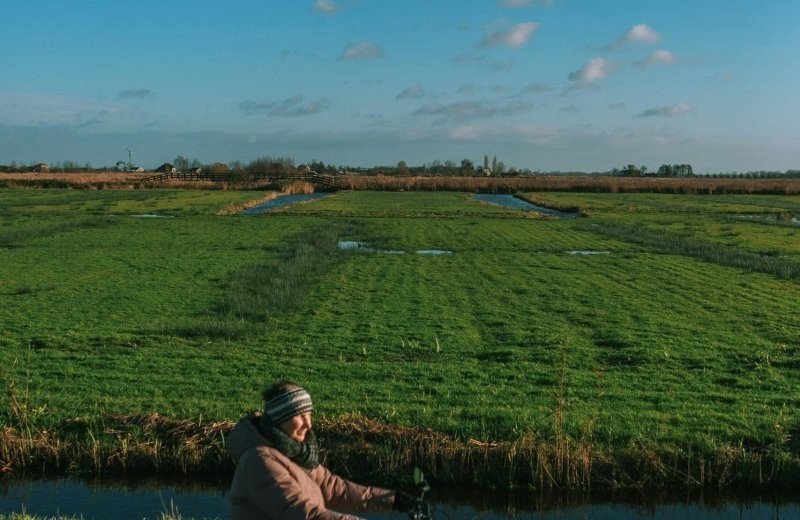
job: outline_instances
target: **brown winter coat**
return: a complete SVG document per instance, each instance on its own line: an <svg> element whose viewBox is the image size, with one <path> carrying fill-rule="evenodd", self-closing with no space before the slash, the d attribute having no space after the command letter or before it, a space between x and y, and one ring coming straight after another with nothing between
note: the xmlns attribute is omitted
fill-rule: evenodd
<svg viewBox="0 0 800 520"><path fill-rule="evenodd" d="M357 517L336 512L335 510L356 511L386 511L391 509L394 499L394 492L382 488L361 486L333 474L321 465L310 471L302 468L269 444L257 429L255 416L241 420L229 434L227 440L227 449L237 464L230 492L231 520L357 520Z"/></svg>

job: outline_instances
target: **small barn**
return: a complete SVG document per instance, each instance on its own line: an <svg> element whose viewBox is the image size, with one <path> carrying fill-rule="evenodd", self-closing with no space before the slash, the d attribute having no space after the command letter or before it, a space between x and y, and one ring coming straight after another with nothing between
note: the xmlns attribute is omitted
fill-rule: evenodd
<svg viewBox="0 0 800 520"><path fill-rule="evenodd" d="M176 173L177 171L176 167L173 165L169 163L165 163L163 164L154 170L157 172L162 173Z"/></svg>
<svg viewBox="0 0 800 520"><path fill-rule="evenodd" d="M49 171L49 164L45 163L38 163L33 166L32 169L33 172L42 173L48 173Z"/></svg>

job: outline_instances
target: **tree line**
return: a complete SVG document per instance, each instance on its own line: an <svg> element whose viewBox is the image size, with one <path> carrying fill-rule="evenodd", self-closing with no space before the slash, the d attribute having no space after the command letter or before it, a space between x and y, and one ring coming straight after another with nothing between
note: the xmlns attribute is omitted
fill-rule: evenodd
<svg viewBox="0 0 800 520"><path fill-rule="evenodd" d="M331 164L315 159L297 166L293 158L277 156L263 156L247 162L236 160L227 163L219 162L205 163L179 154L171 163L179 172L200 171L211 173L232 173L237 174L260 173L283 173L306 169L319 173L334 174L355 174L371 176L501 176L506 177L540 175L605 175L631 177L698 177L691 164L663 164L651 171L647 166L626 165L620 168L615 167L607 171L584 172L566 171L536 171L526 168L507 167L504 162L495 156L491 159L485 154L482 163L477 163L466 157L459 162L435 160L414 167L403 160L393 166L379 165L368 167ZM772 179L800 178L800 170L792 169L784 171L766 170L740 172L728 172L706 173L702 176L717 178ZM49 172L71 173L121 171L114 167L94 167L88 162L82 164L76 161L66 160L49 165ZM0 172L29 172L40 171L41 163L22 163L12 162L6 165L0 163Z"/></svg>

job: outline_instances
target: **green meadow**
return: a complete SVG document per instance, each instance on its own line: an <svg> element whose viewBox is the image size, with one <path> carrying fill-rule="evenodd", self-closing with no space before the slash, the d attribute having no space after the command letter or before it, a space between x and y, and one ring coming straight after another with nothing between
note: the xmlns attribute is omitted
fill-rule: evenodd
<svg viewBox="0 0 800 520"><path fill-rule="evenodd" d="M0 423L14 426L22 413L40 428L56 429L73 418L99 422L104 415L157 413L178 419L234 420L259 407L259 391L279 377L295 380L310 389L319 418L333 422L358 416L396 427L424 427L464 441L513 441L522 438L579 440L606 454L647 447L661 453L698 453L710 457L727 447L779 452L796 463L800 434L800 228L792 219L800 214L800 196L526 193L525 197L557 207L581 209L588 218L558 220L475 202L465 193L344 192L261 216L218 216L219 209L264 195L232 191L101 191L0 189L0 376L5 384ZM342 240L363 242L374 251L340 250ZM416 254L417 250L444 250L450 254Z"/></svg>

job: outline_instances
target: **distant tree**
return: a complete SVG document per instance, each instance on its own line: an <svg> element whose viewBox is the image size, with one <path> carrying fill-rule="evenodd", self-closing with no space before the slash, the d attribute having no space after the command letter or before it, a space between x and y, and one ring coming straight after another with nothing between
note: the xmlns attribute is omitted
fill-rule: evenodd
<svg viewBox="0 0 800 520"><path fill-rule="evenodd" d="M408 176L409 174L409 169L405 161L404 160L400 160L397 164L396 169L398 175L404 176Z"/></svg>
<svg viewBox="0 0 800 520"><path fill-rule="evenodd" d="M641 175L643 176L647 174L648 169L646 165L641 165L640 167Z"/></svg>
<svg viewBox="0 0 800 520"><path fill-rule="evenodd" d="M217 162L210 165L203 169L208 173L213 173L217 174L224 173L229 173L229 168L227 164Z"/></svg>
<svg viewBox="0 0 800 520"><path fill-rule="evenodd" d="M182 172L189 170L189 159L179 154L174 160L174 165L177 171Z"/></svg>
<svg viewBox="0 0 800 520"><path fill-rule="evenodd" d="M484 155L484 165L483 169L485 170L489 169L489 160L488 155Z"/></svg>
<svg viewBox="0 0 800 520"><path fill-rule="evenodd" d="M493 156L492 165L491 169L493 174L497 174L501 172L498 171L498 161L496 156Z"/></svg>
<svg viewBox="0 0 800 520"><path fill-rule="evenodd" d="M465 158L461 162L460 175L466 176L473 175L475 171L473 162L470 160Z"/></svg>
<svg viewBox="0 0 800 520"><path fill-rule="evenodd" d="M630 176L637 177L642 174L641 170L634 165L629 164L621 170L620 174L626 176Z"/></svg>

